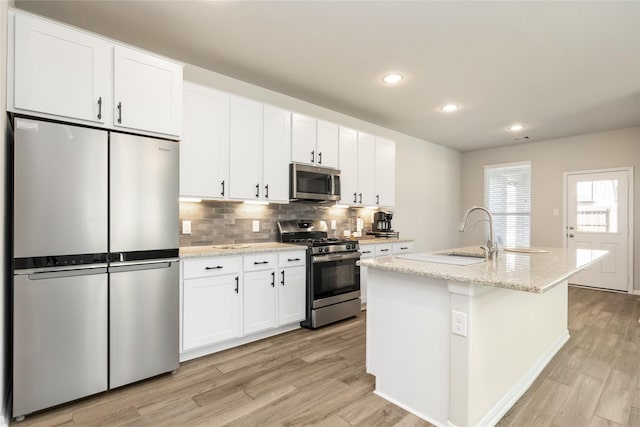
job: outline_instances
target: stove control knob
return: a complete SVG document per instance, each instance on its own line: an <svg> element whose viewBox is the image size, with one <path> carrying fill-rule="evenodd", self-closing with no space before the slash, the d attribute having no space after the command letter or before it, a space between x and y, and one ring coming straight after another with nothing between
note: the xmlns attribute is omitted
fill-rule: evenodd
<svg viewBox="0 0 640 427"><path fill-rule="evenodd" d="M324 252L326 253L329 252L329 247L328 246L324 248Z"/></svg>

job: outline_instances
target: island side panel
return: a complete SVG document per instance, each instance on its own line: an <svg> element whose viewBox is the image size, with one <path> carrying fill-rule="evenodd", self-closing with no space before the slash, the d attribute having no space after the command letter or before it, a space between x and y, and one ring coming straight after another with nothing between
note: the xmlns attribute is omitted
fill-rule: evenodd
<svg viewBox="0 0 640 427"><path fill-rule="evenodd" d="M447 426L449 403L449 291L444 280L385 271L377 269L369 269L367 312L367 371L376 377L376 394L404 408L418 416L436 425Z"/></svg>
<svg viewBox="0 0 640 427"><path fill-rule="evenodd" d="M567 313L568 299L567 280L540 294L484 286L450 282L451 300L451 310L467 313L467 337L451 334L450 350L451 354L450 425L460 427L486 425L494 425L529 387L545 366L569 338Z"/></svg>

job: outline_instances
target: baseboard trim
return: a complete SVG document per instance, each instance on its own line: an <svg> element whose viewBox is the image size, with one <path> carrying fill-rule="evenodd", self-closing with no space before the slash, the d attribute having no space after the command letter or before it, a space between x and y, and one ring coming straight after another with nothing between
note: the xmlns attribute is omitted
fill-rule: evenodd
<svg viewBox="0 0 640 427"><path fill-rule="evenodd" d="M568 330L555 341L555 342L538 360L527 372L496 404L480 421L476 426L492 426L497 424L500 420L516 402L520 399L551 360L570 338Z"/></svg>

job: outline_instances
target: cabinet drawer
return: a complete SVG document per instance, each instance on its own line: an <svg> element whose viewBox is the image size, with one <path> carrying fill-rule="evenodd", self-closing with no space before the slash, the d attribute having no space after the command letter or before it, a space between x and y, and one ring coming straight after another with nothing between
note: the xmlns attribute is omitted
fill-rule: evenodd
<svg viewBox="0 0 640 427"><path fill-rule="evenodd" d="M282 268L298 266L304 266L306 263L306 251L295 251L293 252L288 252L280 253L278 259L278 264L279 268Z"/></svg>
<svg viewBox="0 0 640 427"><path fill-rule="evenodd" d="M392 251L393 254L407 253L412 252L412 243L410 242L399 242L393 244Z"/></svg>
<svg viewBox="0 0 640 427"><path fill-rule="evenodd" d="M276 268L277 255L274 253L270 253L268 254L246 255L245 254L244 259L243 267L244 272L257 271L259 270L272 269Z"/></svg>
<svg viewBox="0 0 640 427"><path fill-rule="evenodd" d="M361 258L364 259L369 258L373 258L375 253L375 245L360 245Z"/></svg>
<svg viewBox="0 0 640 427"><path fill-rule="evenodd" d="M241 271L241 257L213 257L194 260L187 260L183 261L183 269L184 279L187 279L200 277L215 276L238 273Z"/></svg>
<svg viewBox="0 0 640 427"><path fill-rule="evenodd" d="M376 244L375 247L375 256L378 257L388 256L392 255L392 244L390 243L388 244Z"/></svg>

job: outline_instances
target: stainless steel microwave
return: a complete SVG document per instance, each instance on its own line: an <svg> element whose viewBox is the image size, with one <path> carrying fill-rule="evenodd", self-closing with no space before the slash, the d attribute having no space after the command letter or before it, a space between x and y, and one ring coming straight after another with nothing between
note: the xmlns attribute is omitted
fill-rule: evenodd
<svg viewBox="0 0 640 427"><path fill-rule="evenodd" d="M290 163L290 197L291 201L300 200L331 201L340 200L340 171L336 169L312 166L296 163Z"/></svg>

